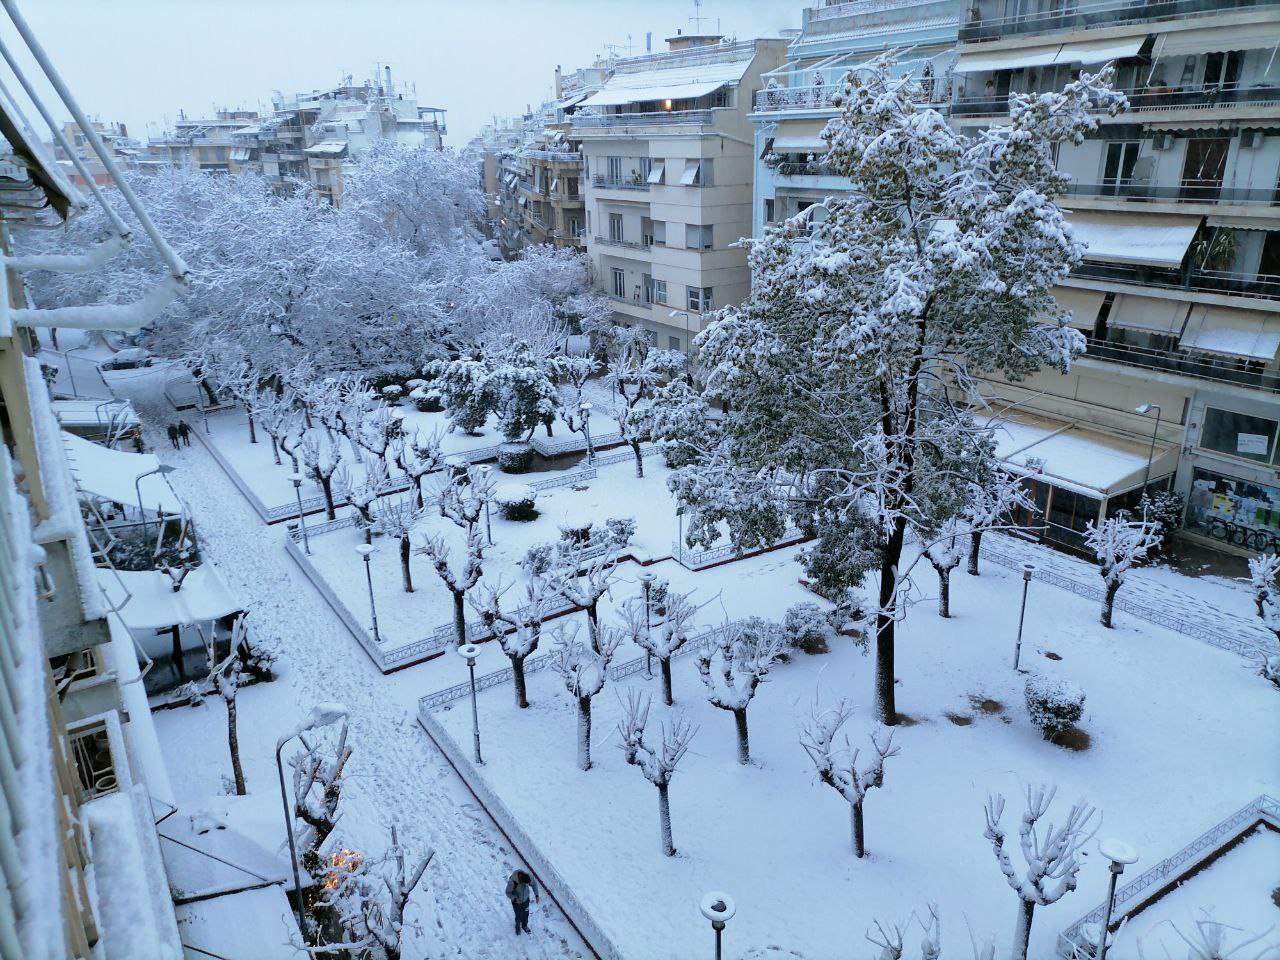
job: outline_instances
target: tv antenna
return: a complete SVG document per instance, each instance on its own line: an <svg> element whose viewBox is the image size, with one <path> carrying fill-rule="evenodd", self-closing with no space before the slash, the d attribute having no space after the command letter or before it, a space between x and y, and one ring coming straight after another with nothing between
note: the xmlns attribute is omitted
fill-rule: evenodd
<svg viewBox="0 0 1280 960"><path fill-rule="evenodd" d="M701 16L701 12L702 0L693 0L695 15L688 19L694 24L695 30L695 34L702 34L701 24L704 19L708 20L711 18L705 18Z"/></svg>

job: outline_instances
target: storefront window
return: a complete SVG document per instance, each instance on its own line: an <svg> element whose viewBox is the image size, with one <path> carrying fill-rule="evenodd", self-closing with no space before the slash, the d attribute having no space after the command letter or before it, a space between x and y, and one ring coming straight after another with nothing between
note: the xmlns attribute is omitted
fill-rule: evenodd
<svg viewBox="0 0 1280 960"><path fill-rule="evenodd" d="M1213 408L1206 408L1204 423L1201 433L1200 446L1206 449L1264 463L1275 462L1277 421Z"/></svg>
<svg viewBox="0 0 1280 960"><path fill-rule="evenodd" d="M1098 520L1101 507L1101 500L1059 487L1054 487L1049 505L1048 528L1045 533L1045 539L1082 550L1084 546L1083 534L1089 522Z"/></svg>
<svg viewBox="0 0 1280 960"><path fill-rule="evenodd" d="M1187 510L1186 528L1217 539L1260 552L1280 552L1280 487L1246 481L1197 468L1194 472Z"/></svg>

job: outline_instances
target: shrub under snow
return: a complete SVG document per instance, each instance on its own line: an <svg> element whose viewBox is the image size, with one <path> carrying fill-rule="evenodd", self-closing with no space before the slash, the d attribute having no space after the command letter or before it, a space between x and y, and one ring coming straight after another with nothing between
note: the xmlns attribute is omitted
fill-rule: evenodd
<svg viewBox="0 0 1280 960"><path fill-rule="evenodd" d="M527 484L505 484L496 489L494 498L504 518L515 521L531 521L537 518L538 512L535 507L536 499L536 491Z"/></svg>
<svg viewBox="0 0 1280 960"><path fill-rule="evenodd" d="M528 443L508 443L500 447L497 458L497 465L503 472L516 474L528 472L533 465L534 451Z"/></svg>
<svg viewBox="0 0 1280 960"><path fill-rule="evenodd" d="M389 402L397 402L403 395L405 391L402 386L395 384L390 384L381 388L380 394Z"/></svg>
<svg viewBox="0 0 1280 960"><path fill-rule="evenodd" d="M414 387L408 395L419 412L440 412L444 409L443 402L439 390L423 386Z"/></svg>
<svg viewBox="0 0 1280 960"><path fill-rule="evenodd" d="M783 630L788 645L811 655L820 654L828 652L828 643L835 633L830 617L818 604L811 602L802 602L793 605L787 610L783 622Z"/></svg>
<svg viewBox="0 0 1280 960"><path fill-rule="evenodd" d="M571 545L585 544L590 540L594 521L591 517L572 515L567 515L558 525L560 532L561 540L565 543Z"/></svg>
<svg viewBox="0 0 1280 960"><path fill-rule="evenodd" d="M1078 722L1082 715L1086 695L1082 689L1070 681L1034 674L1027 678L1025 689L1025 699L1031 722L1043 731L1044 740L1052 740Z"/></svg>

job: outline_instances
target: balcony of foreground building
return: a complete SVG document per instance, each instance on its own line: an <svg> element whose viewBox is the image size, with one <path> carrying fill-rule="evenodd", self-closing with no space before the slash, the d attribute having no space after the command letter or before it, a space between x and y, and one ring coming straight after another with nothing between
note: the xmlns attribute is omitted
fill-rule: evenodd
<svg viewBox="0 0 1280 960"><path fill-rule="evenodd" d="M1280 276L1266 274L1200 269L1168 269L1138 264L1126 264L1085 260L1072 271L1072 278L1104 281L1196 293L1217 294L1280 302Z"/></svg>
<svg viewBox="0 0 1280 960"><path fill-rule="evenodd" d="M969 16L959 29L959 40L962 44L990 41L1013 36L1039 34L1060 31L1074 31L1219 14L1235 10L1246 10L1280 5L1280 0L1098 0L1082 3L1055 3L1050 10L1004 15L995 15L1006 7L1004 0L984 0L972 5Z"/></svg>
<svg viewBox="0 0 1280 960"><path fill-rule="evenodd" d="M1140 204L1201 204L1223 207L1227 206L1247 208L1261 213L1266 208L1280 206L1280 188L1251 188L1226 186L1198 181L1190 181L1170 186L1154 185L1146 181L1112 179L1097 183L1071 183L1064 194L1072 198Z"/></svg>
<svg viewBox="0 0 1280 960"><path fill-rule="evenodd" d="M753 100L753 113L779 113L809 111L824 111L833 115L839 110L832 101L842 88L839 76L830 82L801 86L776 86L756 91ZM943 98L944 84L927 78L920 81L922 85L919 93L912 97L913 102L930 105L936 109L945 112L950 106Z"/></svg>
<svg viewBox="0 0 1280 960"><path fill-rule="evenodd" d="M1193 116L1207 115L1209 111L1214 111L1214 119L1220 119L1220 112L1234 108L1248 110L1250 114L1258 108L1280 107L1280 85L1265 83L1195 84L1169 88L1140 87L1121 90L1130 101L1126 116L1187 112ZM950 107L951 116L958 117L1004 116L1008 114L1008 97L958 97Z"/></svg>
<svg viewBox="0 0 1280 960"><path fill-rule="evenodd" d="M520 154L529 159L546 161L556 163L581 163L582 155L576 151L558 151L527 149Z"/></svg>
<svg viewBox="0 0 1280 960"><path fill-rule="evenodd" d="M1226 385L1242 387L1280 395L1280 371L1269 369L1262 362L1183 350L1161 350L1102 340L1087 335L1088 344L1086 352L1079 360L1086 365L1093 361L1126 366Z"/></svg>
<svg viewBox="0 0 1280 960"><path fill-rule="evenodd" d="M687 130L714 125L717 114L732 111L725 108L710 108L678 111L631 112L611 113L578 113L573 116L573 130L575 136L623 134L634 128L645 132L665 127L674 127Z"/></svg>
<svg viewBox="0 0 1280 960"><path fill-rule="evenodd" d="M592 185L597 189L620 190L643 192L649 192L650 186L647 180L637 175L633 176L612 177L607 175L594 175L591 179Z"/></svg>
<svg viewBox="0 0 1280 960"><path fill-rule="evenodd" d="M652 241L647 240L640 242L631 241L618 238L612 238L598 235L593 237L593 243L638 252L648 251L653 245Z"/></svg>

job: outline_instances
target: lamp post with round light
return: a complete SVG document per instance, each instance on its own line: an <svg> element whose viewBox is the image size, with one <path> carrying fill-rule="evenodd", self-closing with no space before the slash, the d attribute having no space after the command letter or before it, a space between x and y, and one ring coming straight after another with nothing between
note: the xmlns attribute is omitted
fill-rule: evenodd
<svg viewBox="0 0 1280 960"><path fill-rule="evenodd" d="M1149 484L1151 471L1161 418L1161 408L1159 404L1145 403L1135 409L1135 413L1145 416L1153 410L1157 413L1144 474L1142 493L1145 498Z"/></svg>
<svg viewBox="0 0 1280 960"><path fill-rule="evenodd" d="M144 534L148 534L148 526L145 515L145 511L140 484L142 479L148 476L157 474L166 475L173 472L176 468L167 464L160 464L155 469L141 473L135 479L135 490L138 500L140 515L140 522ZM157 510L158 520L163 527L164 521L164 512L158 505Z"/></svg>
<svg viewBox="0 0 1280 960"><path fill-rule="evenodd" d="M1023 587L1015 651L1014 667L1015 672L1019 670L1019 666L1027 597L1029 585L1036 568L1033 563L1023 563L1022 568Z"/></svg>
<svg viewBox="0 0 1280 960"><path fill-rule="evenodd" d="M584 435L587 448L587 457L588 463L594 462L594 451L592 446L589 425L591 410L594 408L590 402L583 402L579 408L582 419Z"/></svg>
<svg viewBox="0 0 1280 960"><path fill-rule="evenodd" d="M300 492L301 486L305 476L299 472L295 472L288 475L288 478L294 486L298 509L302 537L304 545L304 551L307 556L312 555L309 546L309 540L305 521L305 517Z"/></svg>
<svg viewBox="0 0 1280 960"><path fill-rule="evenodd" d="M1117 882L1119 876L1123 873L1125 867L1138 861L1138 853L1127 843L1117 839L1107 839L1099 842L1099 852L1110 861L1110 873L1107 903L1101 928L1099 932L1097 948L1097 960L1105 960L1108 944L1109 928L1114 908Z"/></svg>
<svg viewBox="0 0 1280 960"><path fill-rule="evenodd" d="M470 689L473 724L474 760L477 765L484 765L481 754L480 735L478 721L477 695L474 668L480 649L475 643L466 643L456 648L456 653L466 661L468 667L470 679Z"/></svg>
<svg viewBox="0 0 1280 960"><path fill-rule="evenodd" d="M715 960L722 960L722 934L728 921L736 914L736 906L732 898L724 892L714 891L705 895L700 904L700 909L703 915L710 921L715 934Z"/></svg>
<svg viewBox="0 0 1280 960"><path fill-rule="evenodd" d="M489 497L486 492L484 504L486 527L486 534L488 545L493 546ZM491 465L486 464L478 467L478 471L485 482L484 486L487 492L487 482L492 469Z"/></svg>
<svg viewBox="0 0 1280 960"><path fill-rule="evenodd" d="M371 544L360 544L355 547L356 552L362 557L364 563L371 611L371 617L374 643L380 643L380 639L371 574L371 556L375 549Z"/></svg>
<svg viewBox="0 0 1280 960"><path fill-rule="evenodd" d="M646 639L650 638L651 624L651 593L652 585L656 577L652 572L644 571L638 575L643 587L645 614ZM652 678L651 660L653 655L646 647L646 655L645 674L647 678Z"/></svg>

